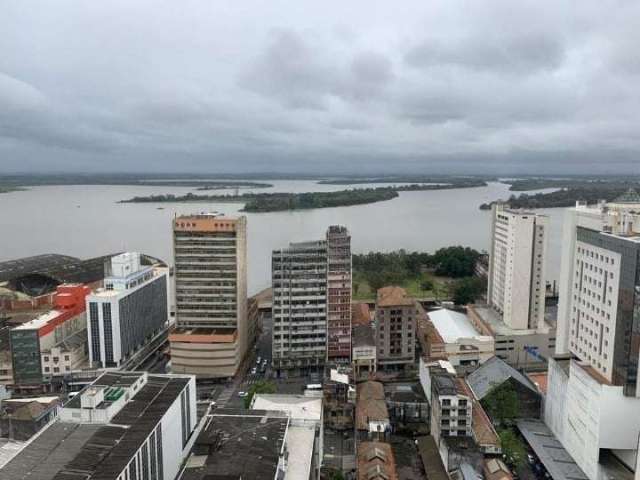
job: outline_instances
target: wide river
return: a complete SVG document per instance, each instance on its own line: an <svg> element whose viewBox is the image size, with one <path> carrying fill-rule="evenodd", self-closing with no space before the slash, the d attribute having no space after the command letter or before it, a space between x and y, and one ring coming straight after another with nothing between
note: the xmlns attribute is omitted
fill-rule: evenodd
<svg viewBox="0 0 640 480"><path fill-rule="evenodd" d="M0 261L46 253L57 253L86 258L127 250L144 252L172 263L171 238L171 220L175 215L208 211L237 214L242 204L208 203L118 204L118 200L161 193L183 194L196 189L190 187L77 185L35 187L25 191L0 194ZM254 293L270 284L271 250L286 246L289 242L322 238L327 227L332 224L346 225L351 232L353 253L401 249L432 252L443 246L462 245L486 251L489 243L489 212L477 209L481 203L509 196L508 185L492 182L486 187L433 191L403 192L393 200L359 206L267 213L248 213L248 272L249 294ZM548 260L548 280L557 280L559 272L563 209L546 209L539 212L549 215L551 228ZM352 186L319 185L315 181L275 180L273 188L260 190L266 192L284 191L295 192L340 190ZM230 192L221 190L207 192L213 194ZM372 185L354 185L355 189Z"/></svg>

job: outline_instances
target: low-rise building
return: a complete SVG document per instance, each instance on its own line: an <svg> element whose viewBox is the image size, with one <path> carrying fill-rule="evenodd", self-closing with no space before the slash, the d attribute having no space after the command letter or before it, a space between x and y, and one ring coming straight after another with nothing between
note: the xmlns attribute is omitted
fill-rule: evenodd
<svg viewBox="0 0 640 480"><path fill-rule="evenodd" d="M412 366L415 360L416 318L418 313L415 300L409 296L404 289L394 286L380 288L377 293L375 320L376 329L377 357L378 368L389 370L400 370Z"/></svg>
<svg viewBox="0 0 640 480"><path fill-rule="evenodd" d="M15 383L23 389L28 388L43 389L45 382L49 382L53 377L66 375L85 362L86 328L87 324L85 308L85 298L89 292L88 287L76 284L58 286L55 301L56 308L11 330L10 335L13 375Z"/></svg>
<svg viewBox="0 0 640 480"><path fill-rule="evenodd" d="M395 425L420 424L428 422L430 411L430 406L420 384L418 383L389 383L384 385L387 404L391 422Z"/></svg>
<svg viewBox="0 0 640 480"><path fill-rule="evenodd" d="M350 380L350 374L339 369L331 369L329 379L325 378L323 385L323 400L325 424L335 430L353 430L353 426L355 407L356 391Z"/></svg>
<svg viewBox="0 0 640 480"><path fill-rule="evenodd" d="M14 479L23 478L50 480L81 478L85 480L108 480L143 479L174 480L193 443L196 424L196 392L195 377L126 372L107 372L68 402L60 411L56 421L52 422L0 469L0 478Z"/></svg>
<svg viewBox="0 0 640 480"><path fill-rule="evenodd" d="M163 266L142 266L140 253L129 252L112 257L105 267L106 275L103 288L97 290L87 297L86 302L88 315L87 336L88 334L90 364L92 368L120 367L146 344L168 326L168 269Z"/></svg>
<svg viewBox="0 0 640 480"><path fill-rule="evenodd" d="M495 352L494 338L479 331L473 324L465 313L443 308L428 312L425 326L421 330L422 336L426 341L426 355L433 359L446 359L459 371L468 371L476 368L494 356Z"/></svg>
<svg viewBox="0 0 640 480"><path fill-rule="evenodd" d="M513 477L508 467L504 463L503 461L498 458L486 458L483 463L483 474L485 480L512 480Z"/></svg>
<svg viewBox="0 0 640 480"><path fill-rule="evenodd" d="M448 361L444 360L439 360L431 361L421 357L419 361L419 377L422 388L430 402L432 387L432 377L436 374L440 373L444 374L448 374L452 376L456 376L456 371Z"/></svg>
<svg viewBox="0 0 640 480"><path fill-rule="evenodd" d="M390 431L390 420L385 397L384 387L381 382L371 381L366 381L357 385L356 418L355 422L357 434L360 440L382 440L386 439Z"/></svg>
<svg viewBox="0 0 640 480"><path fill-rule="evenodd" d="M473 398L463 385L464 381L447 372L436 372L431 377L431 386L430 399L431 411L430 432L439 445L442 437L472 437L472 402Z"/></svg>
<svg viewBox="0 0 640 480"><path fill-rule="evenodd" d="M260 410L284 412L289 417L289 424L285 444L288 454L286 461L285 474L282 480L296 480L300 479L319 480L324 450L323 402L321 397L316 397L301 395L269 394L255 394L252 400L251 406L252 410Z"/></svg>
<svg viewBox="0 0 640 480"><path fill-rule="evenodd" d="M48 397L41 397L14 399L6 399L0 402L0 436L19 441L27 441L50 422L56 418L61 404L59 397L53 396Z"/></svg>
<svg viewBox="0 0 640 480"><path fill-rule="evenodd" d="M481 401L495 390L506 388L512 389L518 397L518 418L539 418L541 414L541 396L536 387L527 376L523 375L498 357L494 357L485 363L466 377L466 380L470 387L476 400Z"/></svg>
<svg viewBox="0 0 640 480"><path fill-rule="evenodd" d="M377 360L375 334L373 327L370 322L369 324L358 324L353 327L352 341L353 343L353 353L352 353L354 373L357 379L368 378L370 374L376 373L377 367Z"/></svg>
<svg viewBox="0 0 640 480"><path fill-rule="evenodd" d="M251 479L288 479L290 453L287 447L290 417L284 412L276 411L252 410L218 409L205 419L204 426L195 441L193 449L178 480L207 480L216 478Z"/></svg>
<svg viewBox="0 0 640 480"><path fill-rule="evenodd" d="M367 441L358 443L357 454L357 480L398 480L398 476L395 459L391 445L385 442Z"/></svg>

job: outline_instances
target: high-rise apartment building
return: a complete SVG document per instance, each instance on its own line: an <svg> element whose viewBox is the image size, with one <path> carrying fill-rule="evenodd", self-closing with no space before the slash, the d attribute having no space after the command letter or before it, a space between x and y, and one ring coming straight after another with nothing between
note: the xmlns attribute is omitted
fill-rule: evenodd
<svg viewBox="0 0 640 480"><path fill-rule="evenodd" d="M278 369L296 369L305 370L314 369L324 365L327 353L327 241L322 240L306 242L291 243L288 248L274 251L272 255L273 321L273 368Z"/></svg>
<svg viewBox="0 0 640 480"><path fill-rule="evenodd" d="M272 260L273 312L274 325L273 336L273 359L275 368L294 368L303 369L316 368L327 362L349 362L351 357L351 238L346 227L333 225L327 230L325 239L316 241L291 243L288 248L273 251Z"/></svg>
<svg viewBox="0 0 640 480"><path fill-rule="evenodd" d="M487 302L502 315L504 323L511 328L520 330L542 328L544 324L545 294L546 284L545 273L548 221L546 216L521 210L513 210L497 204L492 207L491 218L491 236Z"/></svg>
<svg viewBox="0 0 640 480"><path fill-rule="evenodd" d="M176 328L170 335L172 369L173 373L189 373L204 377L231 377L235 374L247 351L247 281L246 258L246 217L231 218L215 214L199 214L176 217L173 221L174 260L175 266Z"/></svg>
<svg viewBox="0 0 640 480"><path fill-rule="evenodd" d="M638 364L640 352L640 227L640 195L630 192L613 202L589 206L581 204L567 210L563 232L563 244L556 349L556 356L549 361L548 395L545 404L545 421L590 480L612 477L611 465L619 463L634 471L640 431L640 390L638 382Z"/></svg>
<svg viewBox="0 0 640 480"><path fill-rule="evenodd" d="M352 271L351 238L346 227L342 226L330 226L326 235L328 254L327 289L327 357L328 361L344 362L349 363L351 356L351 308L352 286Z"/></svg>
<svg viewBox="0 0 640 480"><path fill-rule="evenodd" d="M168 320L168 270L165 266L142 265L140 253L128 252L113 257L105 263L105 272L104 287L95 291L86 298L86 308L88 313L87 332L90 364L92 368L111 367L120 367L148 342L166 328Z"/></svg>

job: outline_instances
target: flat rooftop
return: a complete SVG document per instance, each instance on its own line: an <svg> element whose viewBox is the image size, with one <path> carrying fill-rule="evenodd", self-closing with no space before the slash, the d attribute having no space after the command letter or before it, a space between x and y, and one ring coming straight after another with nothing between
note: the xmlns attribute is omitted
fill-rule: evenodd
<svg viewBox="0 0 640 480"><path fill-rule="evenodd" d="M434 326L445 343L454 343L461 338L489 339L487 336L482 336L476 329L469 319L466 314L443 308L435 311L428 312L428 316Z"/></svg>
<svg viewBox="0 0 640 480"><path fill-rule="evenodd" d="M517 330L513 329L504 323L501 315L492 308L487 305L473 305L473 308L481 318L494 333L495 335L506 336L531 335L539 332L535 329ZM549 329L553 328L549 324L545 322L545 326Z"/></svg>
<svg viewBox="0 0 640 480"><path fill-rule="evenodd" d="M322 398L301 395L283 394L255 394L251 409L277 411L282 411L288 413L292 419L320 421L322 414Z"/></svg>
<svg viewBox="0 0 640 480"><path fill-rule="evenodd" d="M554 480L587 480L587 477L579 467L546 425L541 420L533 419L518 420L517 425L520 431Z"/></svg>
<svg viewBox="0 0 640 480"><path fill-rule="evenodd" d="M38 329L46 325L51 321L60 316L63 312L59 310L50 310L27 322L23 323L15 328L15 330L23 330Z"/></svg>
<svg viewBox="0 0 640 480"><path fill-rule="evenodd" d="M279 459L284 443L289 420L286 413L260 410L219 409L205 420L206 424L196 440L192 454L189 458L180 480L206 480L212 478L240 478L250 480L271 479L275 478Z"/></svg>
<svg viewBox="0 0 640 480"><path fill-rule="evenodd" d="M314 453L315 431L315 427L305 426L294 426L289 426L286 442L289 455L289 462L285 476L285 480L309 479L311 475L312 458Z"/></svg>
<svg viewBox="0 0 640 480"><path fill-rule="evenodd" d="M43 430L0 471L0 477L14 480L113 480L127 465L132 455L150 434L170 406L176 399L189 381L188 377L149 375L146 383L111 420L108 425L92 425L58 421ZM142 374L112 372L102 375L94 385L107 386L123 385L129 382L135 382ZM79 408L80 393L64 406L70 408Z"/></svg>

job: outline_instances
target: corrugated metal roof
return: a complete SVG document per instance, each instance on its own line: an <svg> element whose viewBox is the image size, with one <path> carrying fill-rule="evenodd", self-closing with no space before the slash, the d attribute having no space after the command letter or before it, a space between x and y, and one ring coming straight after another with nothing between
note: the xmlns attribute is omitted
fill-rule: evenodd
<svg viewBox="0 0 640 480"><path fill-rule="evenodd" d="M471 388L476 399L481 400L496 386L500 385L510 378L512 378L538 395L538 391L533 383L529 379L499 358L493 357L469 374L466 380Z"/></svg>

